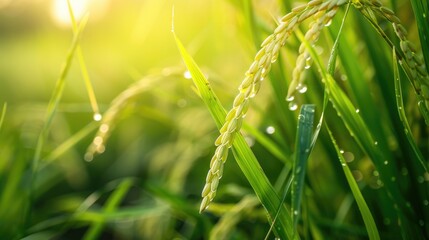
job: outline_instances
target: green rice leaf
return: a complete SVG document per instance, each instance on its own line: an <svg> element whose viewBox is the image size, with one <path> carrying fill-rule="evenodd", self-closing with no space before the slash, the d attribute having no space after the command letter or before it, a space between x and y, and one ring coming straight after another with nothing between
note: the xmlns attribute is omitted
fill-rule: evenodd
<svg viewBox="0 0 429 240"><path fill-rule="evenodd" d="M340 149L337 144L335 139L327 124L325 124L332 142L334 146L338 156L348 183L351 189L353 195L355 199L361 214L369 236L369 239L376 240L380 239L376 224L370 211L354 178L352 173L349 168L342 154Z"/></svg>
<svg viewBox="0 0 429 240"><path fill-rule="evenodd" d="M7 109L7 103L4 103L2 110L2 112L0 118L0 131L1 129L3 124Z"/></svg>
<svg viewBox="0 0 429 240"><path fill-rule="evenodd" d="M83 79L84 79L85 85L94 114L94 119L98 119L95 117L100 114L98 104L95 95L94 91L89 75L85 62L80 44L78 44L76 51L77 56ZM68 7L70 18L72 23L73 31L76 34L78 30L78 26L74 15L72 6L71 5L70 0L67 0Z"/></svg>
<svg viewBox="0 0 429 240"><path fill-rule="evenodd" d="M397 51L393 50L393 65L395 84L396 102L399 115L401 121L403 125L403 129L407 139L418 160L420 164L423 168L425 172L428 172L424 157L417 145L412 134L412 132L407 119L405 111L402 97L403 95L402 93L401 82L398 65L397 60L396 52Z"/></svg>
<svg viewBox="0 0 429 240"><path fill-rule="evenodd" d="M325 84L329 98L337 112L346 126L349 132L358 144L370 157L380 174L380 178L384 185L385 194L388 196L391 206L397 205L396 212L397 216L402 222L406 222L404 214L404 210L408 214L412 214L409 208L406 207L405 200L394 182L390 180L396 176L393 168L388 164L394 160L389 158L386 154L378 145L378 141L372 136L371 132L345 92L340 88L333 78L331 74L327 73L314 49L309 45L300 32L296 32L300 40L305 42L313 59L321 74ZM409 235L412 231L408 225L400 229L403 230L403 234Z"/></svg>
<svg viewBox="0 0 429 240"><path fill-rule="evenodd" d="M255 128L247 124L243 124L243 129L248 133L252 135L255 139L258 142L263 146L274 156L281 160L286 164L290 164L292 162L290 158L284 152L275 142L265 135L263 134Z"/></svg>
<svg viewBox="0 0 429 240"><path fill-rule="evenodd" d="M426 65L426 69L429 69L429 43L428 45L429 37L429 2L426 0L410 0L414 13L414 15L416 19L420 40L421 45Z"/></svg>
<svg viewBox="0 0 429 240"><path fill-rule="evenodd" d="M301 201L304 188L304 181L306 170L307 162L310 154L312 139L315 105L306 104L301 107L300 113L298 119L298 126L296 138L295 153L295 158L293 170L293 178L294 178L292 186L292 216L294 227L295 234L300 214Z"/></svg>
<svg viewBox="0 0 429 240"><path fill-rule="evenodd" d="M269 219L272 221L276 213L279 206L282 206L279 215L278 219L275 223L274 232L275 230L276 235L282 239L293 239L293 233L291 216L286 208L281 203L281 201L274 188L263 171L256 158L241 134L237 134L232 149L235 159L264 207L269 215ZM211 88L209 83L202 73L193 59L187 52L180 40L173 32L181 56L191 74L193 80L199 92L202 99L215 121L218 128L220 128L224 122L226 111L221 105L217 97Z"/></svg>
<svg viewBox="0 0 429 240"><path fill-rule="evenodd" d="M133 179L124 179L119 185L106 202L105 206L103 208L103 212L109 214L115 213L116 209L123 199L129 190L133 183ZM83 239L87 240L98 239L98 237L102 231L104 227L106 221L103 215L101 215L98 219L89 229L85 234L83 238Z"/></svg>
<svg viewBox="0 0 429 240"><path fill-rule="evenodd" d="M57 159L72 148L83 139L96 129L99 125L97 122L91 122L76 133L57 147L47 156L44 159L43 163L49 163L56 160Z"/></svg>
<svg viewBox="0 0 429 240"><path fill-rule="evenodd" d="M88 19L88 15L86 15L81 22L75 34L69 51L67 55L66 60L61 71L59 79L57 80L55 88L52 96L48 104L46 116L46 120L44 124L41 132L39 136L33 161L33 171L37 171L38 165L40 160L43 147L46 136L47 135L54 116L57 109L63 93L65 85L65 80L68 74L68 72L71 66L72 60L82 32L86 24Z"/></svg>

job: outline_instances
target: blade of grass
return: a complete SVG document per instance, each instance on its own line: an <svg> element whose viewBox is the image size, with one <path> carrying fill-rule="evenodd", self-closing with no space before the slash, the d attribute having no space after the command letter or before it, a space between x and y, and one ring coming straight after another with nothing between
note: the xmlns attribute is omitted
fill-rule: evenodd
<svg viewBox="0 0 429 240"><path fill-rule="evenodd" d="M253 194L244 197L240 202L232 207L232 209L222 216L217 225L215 225L210 234L210 238L208 238L212 240L223 239L229 239L230 235L235 226L250 212L254 210L259 203L259 201Z"/></svg>
<svg viewBox="0 0 429 240"><path fill-rule="evenodd" d="M96 129L99 125L97 122L92 122L80 130L53 150L49 155L44 158L43 164L48 164L57 159L72 148L73 147L79 142L87 136Z"/></svg>
<svg viewBox="0 0 429 240"><path fill-rule="evenodd" d="M278 206L280 206L280 199L258 162L256 158L241 134L237 134L236 138L233 145L233 153L238 164L260 200L262 204L267 211L271 221L276 214ZM224 122L226 115L226 110L221 106L220 102L215 94L212 90L209 83L202 73L193 59L187 52L180 40L173 32L176 42L182 58L191 74L193 80L198 89L202 99L215 121L218 128L220 128ZM293 239L292 224L291 218L286 208L282 206L282 210L279 215L279 219L276 223L274 230L279 237L283 239Z"/></svg>
<svg viewBox="0 0 429 240"><path fill-rule="evenodd" d="M5 117L7 109L7 103L4 103L2 110L2 113L0 117L0 130L1 130Z"/></svg>
<svg viewBox="0 0 429 240"><path fill-rule="evenodd" d="M349 168L340 149L337 144L335 139L326 122L325 125L338 156L348 183L355 199L361 214L369 236L369 239L376 240L380 239L377 227L374 220L370 210L369 209L355 180L352 173Z"/></svg>
<svg viewBox="0 0 429 240"><path fill-rule="evenodd" d="M394 172L394 168L386 167L393 159L388 158L385 152L380 149L377 142L373 137L362 117L356 112L355 108L349 98L338 85L330 74L323 68L320 58L315 52L314 48L307 43L301 33L297 32L298 37L305 42L321 74L327 88L330 100L352 136L358 144L368 155L374 164L380 175L383 185L382 191L383 189L385 191L386 199L389 199L391 206L395 209L398 220L402 223L400 227L402 237L413 236L415 226L409 221L406 218L414 219L415 214L410 207L406 205L404 198L395 182L391 180L396 178L397 173Z"/></svg>
<svg viewBox="0 0 429 240"><path fill-rule="evenodd" d="M164 205L146 205L144 206L122 208L114 212L108 212L102 211L90 210L79 212L74 213L73 216L65 215L60 216L48 219L37 224L31 227L28 231L31 233L35 233L49 229L58 226L64 225L68 226L61 229L64 231L73 226L76 222L81 223L94 223L102 221L111 222L120 220L139 219L143 219L164 214L167 209L168 211L168 206Z"/></svg>
<svg viewBox="0 0 429 240"><path fill-rule="evenodd" d="M85 62L80 44L78 43L77 47L76 52L80 67L87 91L89 97L90 103L94 113L94 120L98 121L101 120L99 116L100 116L100 113L98 105L92 84L89 76ZM76 34L78 30L78 26L74 15L73 9L71 5L70 0L67 0L67 2L70 18L72 23L73 31Z"/></svg>
<svg viewBox="0 0 429 240"><path fill-rule="evenodd" d="M405 214L412 216L415 214L411 211L411 208L406 206L405 201L396 184L390 179L394 179L395 175L392 171L392 168L388 168L385 166L394 160L386 157L385 153L380 150L378 143L373 137L362 117L357 113L351 101L338 85L330 74L324 68L319 57L312 46L306 41L301 32L297 31L296 33L299 39L305 43L313 59L321 74L328 92L330 100L352 136L358 144L369 156L373 162L376 168L380 173L380 177L384 185L383 189L390 200L390 204L393 206L400 206L394 209L396 209L397 216L402 223L408 223L404 215ZM411 236L413 227L408 224L403 224L401 228L403 234Z"/></svg>
<svg viewBox="0 0 429 240"><path fill-rule="evenodd" d="M298 119L298 123L296 139L295 150L295 157L293 171L293 176L294 180L292 186L292 193L291 191L292 199L292 210L291 208L293 222L294 226L294 234L296 234L298 221L300 214L301 203L304 186L304 178L305 178L307 162L310 155L310 149L312 141L315 106L306 104L301 107L300 113Z"/></svg>
<svg viewBox="0 0 429 240"><path fill-rule="evenodd" d="M133 183L133 179L124 179L118 186L114 192L111 195L106 202L105 206L103 208L103 212L107 214L115 214L113 213L117 210L116 209L123 199L129 190ZM83 239L87 240L98 239L99 236L104 227L105 223L107 219L102 216L104 215L101 215L97 222L94 223L85 234L83 238Z"/></svg>
<svg viewBox="0 0 429 240"><path fill-rule="evenodd" d="M272 154L276 157L281 160L286 164L291 164L291 160L282 150L275 142L265 135L263 134L255 128L247 124L243 124L243 130L244 130L253 136L257 142L258 142L263 146Z"/></svg>
<svg viewBox="0 0 429 240"><path fill-rule="evenodd" d="M414 14L417 23L420 40L421 45L424 58L425 59L426 69L429 69L429 43L428 45L429 39L429 4L427 0L410 0Z"/></svg>
<svg viewBox="0 0 429 240"><path fill-rule="evenodd" d="M45 120L38 138L34 155L32 161L31 171L30 175L29 198L29 204L26 215L26 221L25 225L29 226L32 213L32 206L34 199L34 185L36 181L37 176L37 172L39 168L39 163L41 158L42 152L47 135L60 101L61 100L65 85L65 80L71 65L74 54L82 32L86 24L88 19L88 14L82 20L78 28L78 30L74 35L72 43L70 48L67 54L66 59L61 71L55 87L54 91L48 104Z"/></svg>
<svg viewBox="0 0 429 240"><path fill-rule="evenodd" d="M409 126L405 111L402 97L403 95L402 93L401 82L397 61L396 52L397 51L393 50L393 65L395 84L396 102L399 116L401 121L403 125L403 129L405 133L407 139L419 162L423 168L425 172L428 172L424 157L414 140L410 126Z"/></svg>
<svg viewBox="0 0 429 240"><path fill-rule="evenodd" d="M389 46L393 49L394 49L394 45L390 39L387 35L379 25L374 17L374 15L369 9L365 8L360 10L363 15L383 38ZM414 88L415 89L416 89L415 84L416 80L411 76L413 76L412 71L408 64L401 64L402 67L407 76ZM429 125L429 110L426 106L426 104L418 104L418 106L422 115L425 120L426 125ZM395 48L396 54L399 60L403 61L401 62L406 62L405 59L406 59L403 52L399 51ZM419 103L424 103L425 101L421 93L417 91L415 91Z"/></svg>
<svg viewBox="0 0 429 240"><path fill-rule="evenodd" d="M67 55L66 60L61 71L59 79L58 79L52 96L48 104L46 116L46 120L44 124L41 132L39 136L33 161L33 172L36 171L40 160L43 147L45 139L47 135L51 124L64 90L66 77L70 68L73 57L82 32L86 24L88 19L88 14L83 19L79 26L78 30L74 36L71 47Z"/></svg>

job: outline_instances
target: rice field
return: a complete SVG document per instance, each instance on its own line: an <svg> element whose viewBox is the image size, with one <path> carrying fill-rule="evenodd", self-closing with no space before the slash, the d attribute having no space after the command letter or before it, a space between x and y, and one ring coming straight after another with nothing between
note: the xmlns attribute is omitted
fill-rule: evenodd
<svg viewBox="0 0 429 240"><path fill-rule="evenodd" d="M425 0L317 0L305 1L283 0L124 1L78 0L0 1L0 235L3 239L268 239L429 239L429 74L429 3Z"/></svg>

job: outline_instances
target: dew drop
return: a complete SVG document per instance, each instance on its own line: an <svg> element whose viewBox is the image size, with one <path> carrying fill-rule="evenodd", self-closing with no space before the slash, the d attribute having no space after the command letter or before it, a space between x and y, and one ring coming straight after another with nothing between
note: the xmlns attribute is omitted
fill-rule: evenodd
<svg viewBox="0 0 429 240"><path fill-rule="evenodd" d="M426 18L426 14L424 12L423 14L423 18Z"/></svg>
<svg viewBox="0 0 429 240"><path fill-rule="evenodd" d="M353 170L352 172L353 176L354 177L356 181L360 181L363 180L363 173L362 175L361 171L357 170Z"/></svg>
<svg viewBox="0 0 429 240"><path fill-rule="evenodd" d="M91 162L93 160L94 156L92 153L89 152L84 155L84 160L88 162Z"/></svg>
<svg viewBox="0 0 429 240"><path fill-rule="evenodd" d="M345 162L343 162L342 165L344 167L346 167L347 166Z"/></svg>
<svg viewBox="0 0 429 240"><path fill-rule="evenodd" d="M347 81L348 78L347 75L343 74L341 76L341 80L343 81Z"/></svg>
<svg viewBox="0 0 429 240"><path fill-rule="evenodd" d="M377 176L375 177L379 176L379 172L375 170L374 172L373 170L373 176Z"/></svg>
<svg viewBox="0 0 429 240"><path fill-rule="evenodd" d="M270 135L274 133L275 132L275 128L272 126L268 126L266 129L267 134L271 134Z"/></svg>
<svg viewBox="0 0 429 240"><path fill-rule="evenodd" d="M298 117L298 120L303 121L305 121L305 116L302 114L301 113Z"/></svg>
<svg viewBox="0 0 429 240"><path fill-rule="evenodd" d="M396 178L395 177L391 177L391 181L394 182L396 181Z"/></svg>
<svg viewBox="0 0 429 240"><path fill-rule="evenodd" d="M296 209L293 213L294 215L298 215L298 211Z"/></svg>
<svg viewBox="0 0 429 240"><path fill-rule="evenodd" d="M253 147L255 143L255 139L253 137L247 136L246 135L245 140L248 145L248 146Z"/></svg>
<svg viewBox="0 0 429 240"><path fill-rule="evenodd" d="M293 96L289 96L291 97L287 97L286 100L286 101L291 102L296 98Z"/></svg>
<svg viewBox="0 0 429 240"><path fill-rule="evenodd" d="M192 77L190 71L185 71L183 75L185 79L191 79Z"/></svg>
<svg viewBox="0 0 429 240"><path fill-rule="evenodd" d="M355 112L358 113L361 111L358 109L357 108Z"/></svg>
<svg viewBox="0 0 429 240"><path fill-rule="evenodd" d="M296 89L297 89L299 93L303 94L303 93L307 92L307 88L308 89L306 85L304 84L299 84Z"/></svg>
<svg viewBox="0 0 429 240"><path fill-rule="evenodd" d="M388 165L388 161L386 161L388 160L384 161L384 165Z"/></svg>
<svg viewBox="0 0 429 240"><path fill-rule="evenodd" d="M109 125L107 124L102 124L100 127L100 132L104 133L108 132L109 128Z"/></svg>
<svg viewBox="0 0 429 240"><path fill-rule="evenodd" d="M300 173L301 169L301 167L297 167L296 172L295 170L296 174ZM296 182L295 181L295 183L296 183Z"/></svg>
<svg viewBox="0 0 429 240"><path fill-rule="evenodd" d="M298 105L294 102L290 102L289 105L289 110L294 111L298 109Z"/></svg>
<svg viewBox="0 0 429 240"><path fill-rule="evenodd" d="M429 201L425 199L423 202L424 205L427 206L429 205Z"/></svg>
<svg viewBox="0 0 429 240"><path fill-rule="evenodd" d="M99 144L100 146L103 142L103 138L100 136L98 136L94 138L93 143L98 146Z"/></svg>
<svg viewBox="0 0 429 240"><path fill-rule="evenodd" d="M94 113L93 117L94 121L98 121L97 122L101 120L102 120L102 115L99 113Z"/></svg>
<svg viewBox="0 0 429 240"><path fill-rule="evenodd" d="M377 140L376 142L375 140L374 145L376 145L377 147L378 143Z"/></svg>
<svg viewBox="0 0 429 240"><path fill-rule="evenodd" d="M345 152L343 155L347 163L348 162L353 162L355 158L354 154L350 152Z"/></svg>
<svg viewBox="0 0 429 240"><path fill-rule="evenodd" d="M344 150L340 149L340 153L343 154L344 154Z"/></svg>

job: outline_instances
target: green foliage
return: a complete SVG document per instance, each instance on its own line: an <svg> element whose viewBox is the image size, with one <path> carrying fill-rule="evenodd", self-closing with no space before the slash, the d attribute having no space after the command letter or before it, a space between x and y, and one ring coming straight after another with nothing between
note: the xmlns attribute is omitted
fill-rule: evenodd
<svg viewBox="0 0 429 240"><path fill-rule="evenodd" d="M17 3L0 3L1 32L0 89L3 105L0 117L0 236L5 239L265 239L429 239L428 107L429 29L427 1L329 0L308 1L302 6L293 1L194 1L190 3L174 2L174 22L170 18L173 1L163 1L113 1L104 16L80 14L73 1L68 1L69 29L56 29L40 8L29 9L19 21L13 17L23 14ZM208 169L214 169L215 174L205 177ZM169 32L172 21L176 32ZM64 63L58 76L59 61ZM57 78L55 86L48 81ZM44 61L33 60L40 55Z"/></svg>

